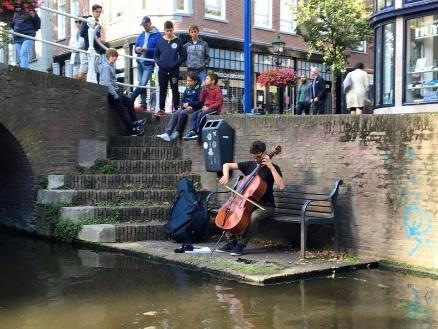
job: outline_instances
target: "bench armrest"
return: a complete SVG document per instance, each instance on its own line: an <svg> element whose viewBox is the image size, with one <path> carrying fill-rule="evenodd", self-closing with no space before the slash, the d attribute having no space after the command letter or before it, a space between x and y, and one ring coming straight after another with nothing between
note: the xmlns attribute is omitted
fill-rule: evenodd
<svg viewBox="0 0 438 329"><path fill-rule="evenodd" d="M211 192L207 194L207 197L206 197L204 202L206 210L209 211L210 209L209 204L212 197L217 194L224 193L229 193L229 191L218 191L216 192Z"/></svg>

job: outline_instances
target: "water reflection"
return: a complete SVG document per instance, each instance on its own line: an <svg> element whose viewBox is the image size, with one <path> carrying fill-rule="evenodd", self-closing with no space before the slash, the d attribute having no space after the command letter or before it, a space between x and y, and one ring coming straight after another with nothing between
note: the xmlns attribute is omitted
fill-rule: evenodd
<svg viewBox="0 0 438 329"><path fill-rule="evenodd" d="M249 286L235 282L215 279L198 272L185 271L177 267L156 264L146 260L107 252L99 252L52 244L42 241L8 236L0 233L0 328L50 329L91 328L246 328L434 328L438 326L437 317L438 286L436 280L382 271L362 271L335 278L323 278L267 287Z"/></svg>

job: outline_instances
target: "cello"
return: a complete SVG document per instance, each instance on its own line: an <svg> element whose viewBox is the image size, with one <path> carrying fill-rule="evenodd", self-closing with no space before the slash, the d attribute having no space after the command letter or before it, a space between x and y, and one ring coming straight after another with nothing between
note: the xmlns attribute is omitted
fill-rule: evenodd
<svg viewBox="0 0 438 329"><path fill-rule="evenodd" d="M236 190L226 187L234 193L232 195L219 210L216 216L215 221L216 226L235 235L243 234L249 224L252 210L255 205L264 210L257 202L262 198L266 191L267 186L265 180L264 182L258 174L257 176L258 171L261 167L261 164L257 164L256 168L247 176L246 176L238 182ZM276 146L268 155L270 158L281 153L281 146Z"/></svg>

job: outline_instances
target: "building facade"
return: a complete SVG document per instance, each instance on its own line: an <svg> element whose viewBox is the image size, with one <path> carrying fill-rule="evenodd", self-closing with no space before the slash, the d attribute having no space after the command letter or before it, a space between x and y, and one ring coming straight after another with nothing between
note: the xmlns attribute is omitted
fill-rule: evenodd
<svg viewBox="0 0 438 329"><path fill-rule="evenodd" d="M438 1L434 0L375 0L374 14L371 20L375 33L375 94L376 108L375 113L405 113L434 112L438 110Z"/></svg>
<svg viewBox="0 0 438 329"><path fill-rule="evenodd" d="M87 0L48 0L45 5L61 11L81 16L90 14L92 4L97 3L103 6L101 21L103 28L103 37L108 45L120 50L120 53L133 55L133 45L137 36L142 30L140 23L142 16L149 16L154 26L162 31L164 21L173 20L176 34L185 42L188 38L188 27L192 24L199 25L201 38L209 43L211 60L208 68L218 74L225 99L225 110L231 112L242 112L244 71L243 34L244 0L129 0L125 1L111 0L99 0L95 2ZM311 66L317 66L322 76L327 82L327 89L331 88L331 74L322 62L322 57L316 53L309 61L307 57L307 45L296 32L297 0L252 0L252 7L252 38L251 42L252 56L253 105L258 105L275 104L279 100L278 89L274 87L266 88L258 86L255 82L258 75L262 72L276 67L294 68L298 75L305 74L309 76ZM72 19L50 14L51 34L52 40L66 45L75 26ZM373 65L372 47L365 43L357 47L350 57L350 68L359 61L372 71ZM136 61L120 59L117 64L120 79L133 83L137 82ZM294 111L295 91L292 86L284 89L283 97L286 109ZM69 59L69 53L61 48L53 47L54 61L60 64L62 75L64 63ZM273 54L271 42L279 35L285 43L284 51L280 54ZM331 99L326 101L326 113L331 113ZM181 85L184 85L184 68L182 68Z"/></svg>

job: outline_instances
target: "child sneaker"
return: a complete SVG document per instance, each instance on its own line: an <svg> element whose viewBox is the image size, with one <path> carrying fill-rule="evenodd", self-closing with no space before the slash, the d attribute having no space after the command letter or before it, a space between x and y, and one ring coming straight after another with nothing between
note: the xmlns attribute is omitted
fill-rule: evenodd
<svg viewBox="0 0 438 329"><path fill-rule="evenodd" d="M192 130L190 131L189 131L187 135L182 138L185 140L193 140L198 138L198 134L194 131Z"/></svg>
<svg viewBox="0 0 438 329"><path fill-rule="evenodd" d="M170 136L170 140L174 140L179 137L179 133L178 131L174 131Z"/></svg>
<svg viewBox="0 0 438 329"><path fill-rule="evenodd" d="M155 136L165 141L170 142L171 138L170 137L167 133L165 133Z"/></svg>

